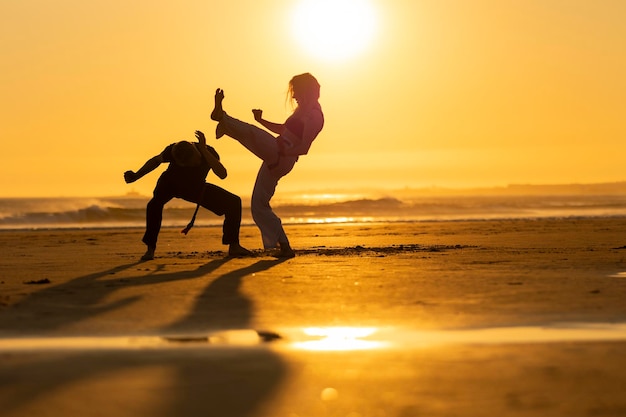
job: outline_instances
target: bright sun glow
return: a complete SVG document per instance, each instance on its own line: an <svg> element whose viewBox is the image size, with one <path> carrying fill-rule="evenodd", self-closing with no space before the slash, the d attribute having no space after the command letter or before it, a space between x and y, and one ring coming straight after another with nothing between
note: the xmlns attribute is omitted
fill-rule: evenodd
<svg viewBox="0 0 626 417"><path fill-rule="evenodd" d="M362 340L374 334L379 329L373 328L345 327L334 327L316 328L304 328L305 335L316 338L314 340L310 340L294 343L296 348L314 351L332 351L363 350L374 349L384 347L385 343L379 341L367 340Z"/></svg>
<svg viewBox="0 0 626 417"><path fill-rule="evenodd" d="M370 44L375 34L377 20L374 8L369 0L301 0L295 8L293 22L293 30L298 42L309 52L317 57L332 60L338 60L352 57L364 51Z"/></svg>

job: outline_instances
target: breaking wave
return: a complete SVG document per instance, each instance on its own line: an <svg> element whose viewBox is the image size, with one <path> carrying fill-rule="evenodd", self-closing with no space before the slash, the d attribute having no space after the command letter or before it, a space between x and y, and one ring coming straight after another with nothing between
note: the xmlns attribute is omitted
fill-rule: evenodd
<svg viewBox="0 0 626 417"><path fill-rule="evenodd" d="M443 221L509 218L566 217L577 216L626 216L626 197L618 195L600 196L475 196L383 197L371 198L343 195L341 199L328 198L279 200L273 204L275 210L285 223L371 222L380 221ZM111 198L0 198L0 229L79 228L100 227L143 227L145 223L145 208L148 197L115 197ZM184 227L192 216L196 205L176 199L166 205L163 217L163 227ZM200 210L195 224L209 226L221 225L223 218L205 210ZM252 224L249 207L244 203L243 224Z"/></svg>

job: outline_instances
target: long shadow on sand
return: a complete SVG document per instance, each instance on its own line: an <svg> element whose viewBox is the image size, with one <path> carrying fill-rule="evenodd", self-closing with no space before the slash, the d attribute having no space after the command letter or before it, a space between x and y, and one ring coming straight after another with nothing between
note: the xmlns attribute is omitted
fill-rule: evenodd
<svg viewBox="0 0 626 417"><path fill-rule="evenodd" d="M240 287L245 277L267 270L285 261L285 260L260 260L246 267L225 273L211 283L204 292L197 295L195 304L186 316L162 329L162 333L196 332L218 329L246 329L250 327L253 313L253 306L251 300L241 294Z"/></svg>
<svg viewBox="0 0 626 417"><path fill-rule="evenodd" d="M6 416L38 414L54 415L75 414L167 416L250 416L274 394L285 374L285 366L278 356L261 344L249 348L183 345L152 349L134 349L75 351L39 351L28 353L14 352L0 354L0 408ZM217 328L250 328L253 312L252 302L239 290L244 278L279 264L279 260L259 260L250 265L224 274L211 281L204 291L196 298L196 303L187 316L163 328L164 332L204 331ZM228 260L218 258L194 270L174 273L153 273L129 280L128 285L141 285L170 280L191 279L208 275ZM22 306L44 299L51 290L61 291L70 300L72 292L86 285L96 285L101 278L136 265L130 264L75 279L61 286L44 290L32 295ZM61 323L65 324L103 311L85 309L83 316L74 309ZM105 286L93 294L89 302L94 304L111 292L112 288ZM135 300L126 300L105 308L112 310ZM19 323L8 325L4 319L1 328L15 328ZM228 307L221 309L215 308L216 304ZM50 413L50 405L56 410Z"/></svg>
<svg viewBox="0 0 626 417"><path fill-rule="evenodd" d="M122 287L153 285L166 282L200 278L215 271L221 266L228 262L229 258L222 258L212 260L194 270L171 273L161 273L162 265L153 271L136 276L130 277L120 282L115 282L110 279L113 275L143 264L139 262L122 265L106 270L75 278L63 284L47 287L31 294L9 309L0 313L0 332L10 333L17 331L20 336L29 335L40 335L82 320L128 306L138 301L142 297L132 296L103 305L101 301L118 291ZM80 293L80 297L74 297L76 293Z"/></svg>

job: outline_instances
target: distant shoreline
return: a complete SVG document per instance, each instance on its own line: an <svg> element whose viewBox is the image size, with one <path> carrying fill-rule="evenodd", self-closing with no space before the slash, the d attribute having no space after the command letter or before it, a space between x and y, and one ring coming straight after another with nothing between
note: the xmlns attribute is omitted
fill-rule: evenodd
<svg viewBox="0 0 626 417"><path fill-rule="evenodd" d="M535 193L486 193L470 195L447 193L418 195L413 191L391 195L368 195L364 193L324 194L310 193L283 197L272 205L284 224L323 224L386 223L507 219L564 218L606 218L626 216L626 193L617 193L618 187L597 187L585 194L559 193L538 192L549 188L536 189ZM30 198L0 199L0 230L67 229L104 229L136 227L144 227L147 197L128 197L70 198ZM164 207L163 227L183 228L190 221L196 205L179 199L174 199ZM206 210L200 210L196 222L196 226L221 226L223 218ZM253 225L248 201L243 200L242 224ZM514 190L525 190L522 185Z"/></svg>
<svg viewBox="0 0 626 417"><path fill-rule="evenodd" d="M384 189L370 188L344 189L315 189L296 191L283 191L277 196L277 201L285 200L289 201L297 197L307 196L316 197L325 196L339 198L343 196L356 196L376 198L383 196L497 196L526 196L545 195L564 196L568 195L575 196L594 195L592 196L626 195L626 181L619 181L615 182L545 184L534 184L514 183L500 186L468 187L448 187L435 185L431 186L395 188ZM94 196L90 195L84 196L0 196L0 199L67 199L80 198L85 199L92 198L97 199L101 198L126 199L150 199L151 195L144 195L136 191L132 191L122 195ZM241 195L242 200L246 201L250 200L250 195Z"/></svg>
<svg viewBox="0 0 626 417"><path fill-rule="evenodd" d="M393 225L407 224L405 225L447 223L478 223L501 222L520 222L518 223L545 221L552 222L565 221L578 221L609 220L613 219L617 221L626 219L626 214L618 215L587 215L524 217L495 217L486 218L482 217L470 218L438 219L384 219L337 221L319 222L296 222L282 221L287 228L298 227L350 226L378 226L386 224ZM107 231L134 231L143 232L145 225L116 225L87 225L83 226L73 225L64 226L20 227L8 228L0 226L0 233L23 232L71 232L94 231L102 232ZM195 224L193 230L222 228L221 218L217 218L216 222L211 224ZM183 229L185 224L166 224L161 227L162 230L174 231ZM257 228L253 221L245 221L241 223L241 228L248 227Z"/></svg>

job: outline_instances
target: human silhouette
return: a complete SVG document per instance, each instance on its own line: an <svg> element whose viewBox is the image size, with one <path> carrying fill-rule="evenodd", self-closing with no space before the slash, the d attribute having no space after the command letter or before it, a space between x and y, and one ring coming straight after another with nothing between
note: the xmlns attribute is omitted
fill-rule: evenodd
<svg viewBox="0 0 626 417"><path fill-rule="evenodd" d="M294 110L284 123L274 123L264 119L262 109L252 109L255 120L266 129L279 136L276 137L267 131L255 126L229 116L223 109L224 91L218 88L215 94L215 106L210 117L217 122L216 135L218 139L225 135L235 139L263 161L258 173L252 195L251 208L253 219L261 232L263 245L266 250L279 249L275 256L282 258L289 258L295 255L283 228L281 220L273 211L270 205L270 201L274 194L279 180L290 172L301 155L307 154L314 139L318 136L324 125L324 116L319 102L320 92L320 85L313 75L305 73L293 77L289 82L288 97L292 103L296 103Z"/></svg>
<svg viewBox="0 0 626 417"><path fill-rule="evenodd" d="M126 183L131 183L136 181L154 170L163 163L169 163L168 167L160 176L154 189L152 199L148 202L146 210L146 229L142 241L147 245L147 249L141 260L153 260L161 225L163 208L172 198L179 198L196 204L203 207L218 215L224 215L222 243L229 246L228 252L230 256L248 256L252 253L239 244L239 237L242 209L241 198L213 184L205 183L205 178L211 169L221 180L227 177L227 170L219 160L219 156L215 149L207 145L205 135L200 131L195 132L198 143L183 141L171 144L164 149L161 153L149 159L137 172L131 171L125 171L124 176ZM195 212L193 220L184 231L185 235L193 223L195 217Z"/></svg>

